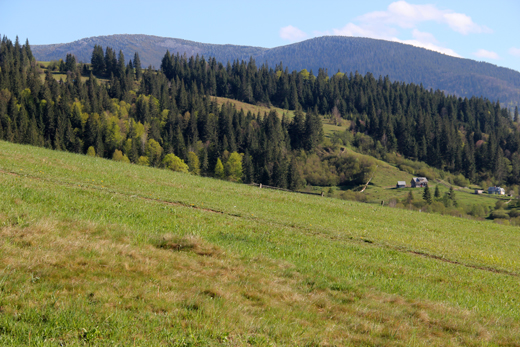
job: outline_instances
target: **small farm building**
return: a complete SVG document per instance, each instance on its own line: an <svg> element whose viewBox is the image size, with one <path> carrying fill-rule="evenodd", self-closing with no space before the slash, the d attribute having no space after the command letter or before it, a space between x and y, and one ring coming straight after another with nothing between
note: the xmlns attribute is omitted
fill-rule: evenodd
<svg viewBox="0 0 520 347"><path fill-rule="evenodd" d="M478 194L483 194L483 190L481 189L475 189L475 194L480 195Z"/></svg>
<svg viewBox="0 0 520 347"><path fill-rule="evenodd" d="M503 188L494 186L495 187L489 187L488 189L488 193L491 194L505 195L505 190Z"/></svg>
<svg viewBox="0 0 520 347"><path fill-rule="evenodd" d="M398 181L396 187L397 188L405 188L406 186L406 182L404 181Z"/></svg>
<svg viewBox="0 0 520 347"><path fill-rule="evenodd" d="M425 187L428 185L428 181L426 177L414 177L411 182L411 186L412 188L421 187Z"/></svg>

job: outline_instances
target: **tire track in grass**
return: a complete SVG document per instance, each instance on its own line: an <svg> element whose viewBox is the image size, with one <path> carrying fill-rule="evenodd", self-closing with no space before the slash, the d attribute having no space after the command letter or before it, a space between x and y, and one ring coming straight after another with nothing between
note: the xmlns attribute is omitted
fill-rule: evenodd
<svg viewBox="0 0 520 347"><path fill-rule="evenodd" d="M301 230L310 235L336 240L364 243L368 246L382 248L440 261L451 264L488 272L516 277L520 277L519 273L514 272L503 269L499 269L491 267L463 263L461 262L425 252L386 244L363 238L357 238L350 236L339 237L321 232L302 226L296 226L279 222L260 219L257 217L244 216L240 214L236 214L204 207L198 206L181 201L170 201L156 198L152 198L137 194L125 193L108 188L96 185L78 184L48 178L44 178L24 173L13 172L0 169L0 173L23 178L28 178L52 183L57 185L66 186L88 190L95 190L110 193L129 198L137 198L146 201L175 206L191 208L207 212L219 214L237 218L241 218L255 221L264 224L273 224L288 228Z"/></svg>

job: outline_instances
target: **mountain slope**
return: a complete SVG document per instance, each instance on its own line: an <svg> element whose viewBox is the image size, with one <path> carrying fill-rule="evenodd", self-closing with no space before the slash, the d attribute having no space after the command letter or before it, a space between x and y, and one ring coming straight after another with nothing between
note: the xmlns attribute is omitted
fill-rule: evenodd
<svg viewBox="0 0 520 347"><path fill-rule="evenodd" d="M517 104L520 100L520 73L514 70L468 59L463 59L445 55L440 53L400 43L364 38L332 36L312 39L290 45L279 47L264 51L255 57L258 61L266 61L271 65L281 62L291 70L312 69L315 75L319 68L326 68L330 74L338 72L358 72L364 75L368 72L372 73L375 77L388 75L392 80L418 84L422 83L424 87L443 90L451 94L462 96L484 96L495 101L499 99L503 102L513 100Z"/></svg>
<svg viewBox="0 0 520 347"><path fill-rule="evenodd" d="M456 58L421 48L394 42L364 38L332 36L316 38L293 44L269 49L257 47L230 45L213 45L178 39L144 35L113 35L88 38L65 44L31 46L36 59L45 61L64 58L67 52L75 54L79 61L90 62L93 46L97 44L103 47L110 46L117 51L122 50L128 60L137 50L144 66L152 65L159 69L161 60L167 49L171 52L190 55L198 54L207 57L214 57L224 64L235 59L244 59L255 58L259 64L266 62L273 67L281 62L291 70L312 69L316 75L319 68L327 69L330 74L340 71L348 73L357 71L362 74L369 72L376 76L389 76L392 80L420 84L428 88L437 89L463 97L482 96L494 101L498 100L510 106L520 104L520 72L510 69L468 59Z"/></svg>
<svg viewBox="0 0 520 347"><path fill-rule="evenodd" d="M146 35L124 35L118 35L102 36L86 38L69 43L62 44L42 45L35 45L31 46L34 55L36 59L44 61L64 59L67 53L73 53L79 61L90 63L93 49L95 45L100 45L104 48L108 46L114 48L117 54L121 49L127 60L133 58L135 52L139 53L140 59L144 67L151 65L156 68L160 68L161 60L167 50L171 53L187 54L189 56L198 54L207 57L214 57L219 61L227 62L228 60L239 59L247 59L251 56L254 56L267 49L264 48L232 45L222 45L208 44L173 38L169 38Z"/></svg>
<svg viewBox="0 0 520 347"><path fill-rule="evenodd" d="M178 345L212 346L295 345L446 346L446 341L472 346L514 346L520 337L520 265L517 254L520 237L516 228L451 217L395 209L328 198L269 190L152 168L0 141L0 314L0 346L39 345L137 345L141 346Z"/></svg>

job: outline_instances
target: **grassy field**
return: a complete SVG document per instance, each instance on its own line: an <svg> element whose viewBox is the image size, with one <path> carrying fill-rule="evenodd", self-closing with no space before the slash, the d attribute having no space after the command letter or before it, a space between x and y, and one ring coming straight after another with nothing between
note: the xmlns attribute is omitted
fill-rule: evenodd
<svg viewBox="0 0 520 347"><path fill-rule="evenodd" d="M67 73L61 73L58 71L51 71L51 74L55 80L60 81L58 80L66 81L67 77ZM48 65L49 67L50 62L46 62L38 61L37 64L41 67L42 67L43 72L40 76L42 81L46 80L45 79L45 75ZM86 82L87 81L89 77L87 76L81 76L81 80L82 82ZM98 78L98 81L106 83L107 81L108 83L108 79Z"/></svg>
<svg viewBox="0 0 520 347"><path fill-rule="evenodd" d="M90 157L0 142L0 346L106 345L241 346L251 345L332 346L520 346L520 233L518 228L457 218L264 189Z"/></svg>
<svg viewBox="0 0 520 347"><path fill-rule="evenodd" d="M235 105L238 110L242 109L245 113L250 112L256 115L260 112L263 116L264 113L268 114L270 111L275 110L279 115L280 117L285 113L291 120L294 116L294 111L275 107L269 107L251 104L239 101L232 99L220 97L215 97L219 106L228 102ZM323 124L324 133L328 138L334 132L338 132L344 131L349 128L351 122L344 120L345 125L341 126L334 125L334 124L323 116L321 116Z"/></svg>
<svg viewBox="0 0 520 347"><path fill-rule="evenodd" d="M294 111L284 109L275 107L271 107L256 105L251 104L232 99L221 97L212 97L212 99L216 99L219 106L228 102L235 105L236 110L243 110L246 114L250 112L255 115L260 112L262 116L265 112L267 114L273 110L275 110L281 118L284 113L291 119L294 117Z"/></svg>

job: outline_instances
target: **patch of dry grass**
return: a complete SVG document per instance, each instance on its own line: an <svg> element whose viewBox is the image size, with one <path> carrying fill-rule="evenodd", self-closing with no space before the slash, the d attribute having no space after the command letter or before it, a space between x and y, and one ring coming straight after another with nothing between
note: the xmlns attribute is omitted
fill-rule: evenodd
<svg viewBox="0 0 520 347"><path fill-rule="evenodd" d="M90 315L97 321L109 320L117 312L124 312L125 320L133 318L132 328L128 327L118 334L98 326L97 333L89 337L94 344L103 344L108 335L121 341L138 341L142 344L164 344L169 340L164 333L172 323L181 329L177 332L196 331L207 342L226 342L237 345L273 343L277 344L368 345L402 346L414 341L415 345L479 345L486 341L493 341L497 323L506 327L518 329L518 324L507 320L482 321L476 313L439 303L405 299L401 296L343 288L315 289L313 279L300 274L292 264L261 257L243 259L196 236L160 235L145 246L133 245L127 237L113 237L115 231L131 234L131 230L116 230L118 226L107 227L90 222L62 221L46 218L16 225L8 224L0 229L1 250L1 316L6 317L21 317L30 312L50 321L61 321L66 313L73 308L80 314ZM85 342L94 327L85 326L61 330L51 341ZM34 325L33 342L42 335ZM156 337L150 338L154 331L160 332Z"/></svg>

